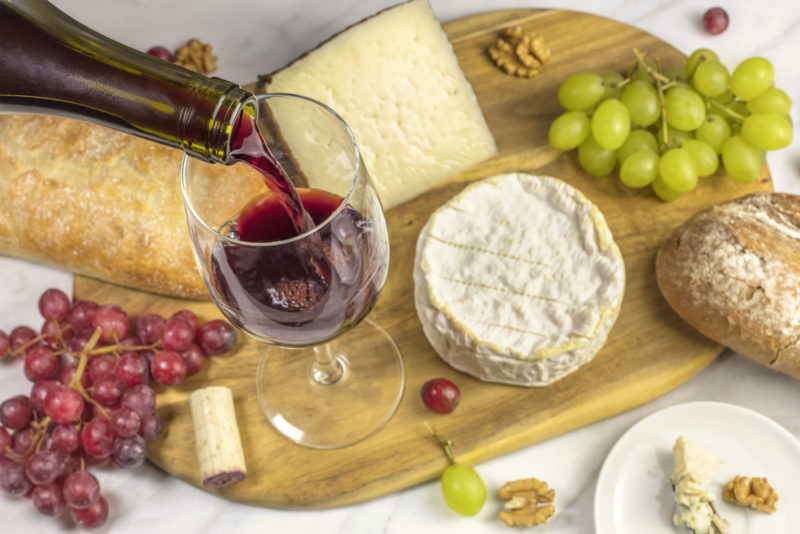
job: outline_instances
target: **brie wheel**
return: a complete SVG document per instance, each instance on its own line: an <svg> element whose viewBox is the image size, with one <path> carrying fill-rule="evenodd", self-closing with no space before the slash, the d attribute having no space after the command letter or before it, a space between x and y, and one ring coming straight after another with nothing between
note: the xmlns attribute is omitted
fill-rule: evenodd
<svg viewBox="0 0 800 534"><path fill-rule="evenodd" d="M495 176L472 184L434 212L420 234L417 244L414 272L416 309L427 339L445 363L483 380L523 386L547 386L591 360L604 344L620 310L626 280L623 259L601 212L578 190L555 178L516 173Z"/></svg>

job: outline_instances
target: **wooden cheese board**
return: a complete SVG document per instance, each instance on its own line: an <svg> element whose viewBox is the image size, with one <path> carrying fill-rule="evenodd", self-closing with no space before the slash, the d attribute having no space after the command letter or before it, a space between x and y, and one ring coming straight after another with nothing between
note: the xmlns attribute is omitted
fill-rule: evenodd
<svg viewBox="0 0 800 534"><path fill-rule="evenodd" d="M388 282L370 318L390 332L403 354L407 373L406 390L396 415L382 430L357 445L338 450L313 450L294 445L276 432L260 413L255 388L255 375L262 346L242 335L233 354L211 358L202 372L176 387L159 390L158 409L166 424L166 433L149 445L149 459L167 472L199 487L200 483L188 398L193 389L212 384L229 386L233 390L248 469L246 481L214 493L236 501L283 508L332 507L366 500L438 477L447 462L437 443L428 436L422 422L427 420L454 442L456 459L473 464L541 441L636 407L674 389L703 369L723 349L684 324L662 299L653 273L657 247L673 228L694 213L724 200L773 187L766 164L756 183L739 185L721 174L702 179L696 190L671 203L662 203L650 191L626 189L616 177L593 178L580 170L574 153L563 153L547 145L548 125L561 112L555 95L560 81L575 71L623 70L633 63L633 47L659 57L666 67L682 63L684 55L666 43L631 26L588 14L558 10L518 9L479 14L443 24L476 94L501 152L497 157L454 178L451 182L386 213L392 247ZM624 256L628 281L620 316L604 348L587 366L546 388L524 388L483 383L450 368L439 359L425 339L414 308L412 270L416 237L432 211L474 180L512 170L556 176L577 187L601 208ZM553 58L536 79L510 78L493 66L485 51L503 29L517 25L545 36ZM212 303L173 300L81 277L75 278L75 296L124 306L134 317L151 310L167 315L188 306L205 320L221 315ZM418 395L423 382L441 375L460 385L462 404L449 416L436 415L426 410Z"/></svg>

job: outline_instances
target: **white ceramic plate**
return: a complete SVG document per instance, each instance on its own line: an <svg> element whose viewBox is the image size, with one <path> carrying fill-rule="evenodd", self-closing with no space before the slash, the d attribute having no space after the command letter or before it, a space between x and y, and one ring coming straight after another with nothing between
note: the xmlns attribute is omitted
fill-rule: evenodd
<svg viewBox="0 0 800 534"><path fill-rule="evenodd" d="M709 491L717 500L716 507L720 515L730 522L732 534L782 534L796 533L800 522L800 443L792 434L770 419L754 411L735 405L711 402L694 402L671 407L648 416L629 429L617 442L607 457L600 472L595 494L594 513L597 534L672 534L690 531L673 526L674 503L669 482L673 467L672 446L679 435L685 435L707 448L723 461L715 475ZM771 515L725 502L722 498L722 487L736 475L767 478L779 495L776 512Z"/></svg>

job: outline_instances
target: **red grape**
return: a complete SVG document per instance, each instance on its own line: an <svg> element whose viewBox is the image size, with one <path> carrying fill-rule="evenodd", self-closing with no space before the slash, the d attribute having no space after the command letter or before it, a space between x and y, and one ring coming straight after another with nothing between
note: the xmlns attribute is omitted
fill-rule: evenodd
<svg viewBox="0 0 800 534"><path fill-rule="evenodd" d="M187 366L186 362L180 354L171 350L164 350L155 354L151 366L151 373L153 378L160 383L167 385L175 385L181 383L185 378L187 371Z"/></svg>
<svg viewBox="0 0 800 534"><path fill-rule="evenodd" d="M119 402L126 388L124 383L111 374L103 377L93 384L92 398L104 406L111 406Z"/></svg>
<svg viewBox="0 0 800 534"><path fill-rule="evenodd" d="M155 394L149 386L143 384L128 389L123 395L121 405L129 407L139 414L140 417L144 417L154 412L156 403Z"/></svg>
<svg viewBox="0 0 800 534"><path fill-rule="evenodd" d="M138 337L144 344L152 344L158 341L161 337L163 331L166 324L166 320L158 314L150 313L142 316L137 320L135 330Z"/></svg>
<svg viewBox="0 0 800 534"><path fill-rule="evenodd" d="M189 324L192 329L192 336L195 336L199 327L199 320L196 314L190 310L184 309L177 312L170 317L170 319L180 319Z"/></svg>
<svg viewBox="0 0 800 534"><path fill-rule="evenodd" d="M75 331L71 328L62 328L60 321L53 319L46 319L42 327L41 333L44 337L43 340L49 347L56 349L61 348L61 342L68 342L73 336Z"/></svg>
<svg viewBox="0 0 800 534"><path fill-rule="evenodd" d="M60 384L56 381L51 379L49 380L41 380L34 383L31 390L29 401L33 410L39 414L45 414L44 405L47 396L53 388Z"/></svg>
<svg viewBox="0 0 800 534"><path fill-rule="evenodd" d="M5 452L7 447L10 447L11 441L11 436L6 429L0 426L0 458L5 458Z"/></svg>
<svg viewBox="0 0 800 534"><path fill-rule="evenodd" d="M67 321L73 328L76 331L87 329L92 329L92 325L94 317L98 309L97 303L90 301L78 301L71 308L67 316Z"/></svg>
<svg viewBox="0 0 800 534"><path fill-rule="evenodd" d="M147 52L148 54L168 62L173 62L174 60L173 55L166 47L158 45L150 48Z"/></svg>
<svg viewBox="0 0 800 534"><path fill-rule="evenodd" d="M72 379L77 371L77 364L71 364L64 367L61 372L59 379L62 385L69 385ZM84 371L85 372L81 375L80 384L85 388L89 388L91 384L91 380L88 373Z"/></svg>
<svg viewBox="0 0 800 534"><path fill-rule="evenodd" d="M11 350L16 351L23 346L27 344L39 335L32 329L26 326L18 326L11 331L10 336Z"/></svg>
<svg viewBox="0 0 800 534"><path fill-rule="evenodd" d="M123 438L129 438L139 433L142 425L142 419L137 412L127 406L123 406L111 412L109 420L112 430L116 436Z"/></svg>
<svg viewBox="0 0 800 534"><path fill-rule="evenodd" d="M29 454L33 446L34 430L33 428L28 428L16 431L12 437L12 443L11 447L13 452L20 456L25 456Z"/></svg>
<svg viewBox="0 0 800 534"><path fill-rule="evenodd" d="M57 517L62 514L66 508L66 504L62 492L61 486L56 483L50 483L39 485L34 488L31 496L34 505L41 514L53 517Z"/></svg>
<svg viewBox="0 0 800 534"><path fill-rule="evenodd" d="M108 515L108 505L106 499L101 495L96 502L87 508L82 509L70 508L70 515L77 525L86 528L96 528L102 526L106 522Z"/></svg>
<svg viewBox="0 0 800 534"><path fill-rule="evenodd" d="M45 346L35 346L26 355L24 363L24 373L29 380L34 382L53 378L58 374L60 366L60 362L58 358L51 349Z"/></svg>
<svg viewBox="0 0 800 534"><path fill-rule="evenodd" d="M100 339L106 343L121 339L127 335L129 328L129 318L127 314L121 307L111 304L106 304L98 308L92 322L92 327L101 329L102 333Z"/></svg>
<svg viewBox="0 0 800 534"><path fill-rule="evenodd" d="M51 444L53 448L60 450L66 453L73 453L80 445L80 438L78 429L74 426L70 424L60 424L55 426L51 435Z"/></svg>
<svg viewBox="0 0 800 534"><path fill-rule="evenodd" d="M182 351L187 349L191 344L194 338L195 332L191 325L182 319L173 317L167 322L162 334L162 341L164 349L172 351Z"/></svg>
<svg viewBox="0 0 800 534"><path fill-rule="evenodd" d="M156 438L161 432L163 428L163 424L161 419L157 412L153 412L142 418L141 427L139 433L146 441L150 441Z"/></svg>
<svg viewBox="0 0 800 534"><path fill-rule="evenodd" d="M191 376L201 371L205 361L205 353L197 344L193 343L184 351L180 353L186 362L187 366L187 376Z"/></svg>
<svg viewBox="0 0 800 534"><path fill-rule="evenodd" d="M197 342L207 355L214 355L223 353L229 350L235 345L237 336L236 332L232 326L223 320L217 319L205 323L199 330L197 336Z"/></svg>
<svg viewBox="0 0 800 534"><path fill-rule="evenodd" d="M84 425L80 433L81 444L85 452L90 455L100 459L107 458L111 453L114 437L109 421L107 419L96 417Z"/></svg>
<svg viewBox="0 0 800 534"><path fill-rule="evenodd" d="M117 438L114 442L112 449L112 459L115 465L122 468L127 468L136 467L142 464L145 460L146 448L145 439L138 435L128 438Z"/></svg>
<svg viewBox="0 0 800 534"><path fill-rule="evenodd" d="M119 341L119 345L123 347L132 347L142 345L141 341L137 335L133 334L129 334L120 340Z"/></svg>
<svg viewBox="0 0 800 534"><path fill-rule="evenodd" d="M458 406L460 399L460 392L457 386L449 380L444 378L435 378L425 383L421 390L421 396L424 403L427 408L436 413L445 414L450 413Z"/></svg>
<svg viewBox="0 0 800 534"><path fill-rule="evenodd" d="M149 381L149 365L147 359L138 352L127 352L121 356L115 368L114 375L128 387L132 387L141 384L147 384Z"/></svg>
<svg viewBox="0 0 800 534"><path fill-rule="evenodd" d="M29 424L33 416L31 405L28 397L20 395L9 399L3 402L0 406L0 423L8 429L15 430L20 430L26 428Z"/></svg>
<svg viewBox="0 0 800 534"><path fill-rule="evenodd" d="M715 35L723 32L727 29L729 22L729 17L726 11L720 7L713 7L706 11L703 16L703 25L708 32Z"/></svg>
<svg viewBox="0 0 800 534"><path fill-rule="evenodd" d="M74 509L84 509L89 507L96 502L100 497L100 486L96 477L87 471L83 470L79 470L72 473L64 480L62 489L64 498L67 504Z"/></svg>
<svg viewBox="0 0 800 534"><path fill-rule="evenodd" d="M50 319L61 320L66 318L70 310L70 299L64 292L56 288L49 288L41 296L38 303L38 307L41 314L45 319Z"/></svg>
<svg viewBox="0 0 800 534"><path fill-rule="evenodd" d="M25 470L27 478L34 484L46 484L51 483L57 479L60 474L61 468L61 461L59 455L60 451L52 450L41 450L36 452L27 459L25 463Z"/></svg>
<svg viewBox="0 0 800 534"><path fill-rule="evenodd" d="M80 417L84 409L84 401L80 394L76 391L65 385L60 385L52 388L45 399L44 410L46 415L50 417L55 423L71 423Z"/></svg>
<svg viewBox="0 0 800 534"><path fill-rule="evenodd" d="M0 358L5 356L11 344L10 336L4 331L0 329Z"/></svg>
<svg viewBox="0 0 800 534"><path fill-rule="evenodd" d="M94 334L94 330L92 328L79 330L72 338L70 344L70 350L73 354L77 354L84 350L89 340ZM102 344L98 342L97 346Z"/></svg>
<svg viewBox="0 0 800 534"><path fill-rule="evenodd" d="M102 378L113 375L118 361L115 357L108 354L102 354L91 357L86 369L92 383L97 383Z"/></svg>
<svg viewBox="0 0 800 534"><path fill-rule="evenodd" d="M32 488L32 484L27 478L25 474L25 468L24 464L17 462L11 462L6 464L0 465L0 487L8 494L14 496L25 496Z"/></svg>

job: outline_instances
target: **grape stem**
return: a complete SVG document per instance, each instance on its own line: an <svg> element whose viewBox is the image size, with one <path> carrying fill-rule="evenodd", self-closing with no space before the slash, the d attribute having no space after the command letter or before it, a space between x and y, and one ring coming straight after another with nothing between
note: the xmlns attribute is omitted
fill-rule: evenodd
<svg viewBox="0 0 800 534"><path fill-rule="evenodd" d="M429 433L439 444L442 448L450 463L453 464L455 463L454 457L451 449L452 445L452 441L448 439L445 439L438 435L427 421L424 421L424 425Z"/></svg>
<svg viewBox="0 0 800 534"><path fill-rule="evenodd" d="M102 333L102 329L98 327L94 332L83 349L80 353L78 366L68 386L76 391L87 401L99 409L102 415L107 419L110 417L104 407L93 399L86 391L81 383L81 379L89 360L89 355L92 351L97 343Z"/></svg>
<svg viewBox="0 0 800 534"><path fill-rule="evenodd" d="M661 110L662 134L663 142L661 150L669 146L669 135L664 93L666 89L677 84L677 82L652 69L645 60L646 56L639 50L635 48L632 50L637 58L639 68L643 68L648 74L652 76L655 82Z"/></svg>
<svg viewBox="0 0 800 534"><path fill-rule="evenodd" d="M723 112L740 121L742 121L746 118L744 116L732 110L728 107L713 100L710 100L710 105L714 106Z"/></svg>

